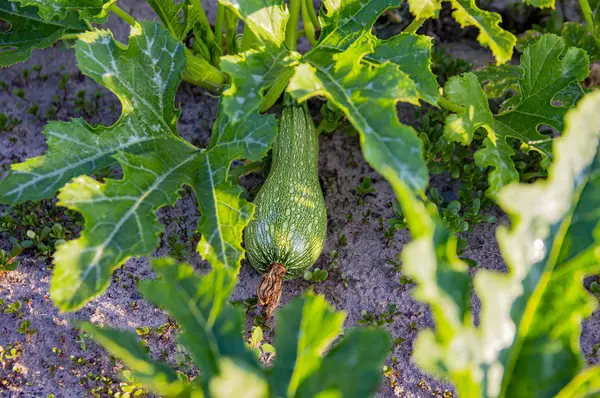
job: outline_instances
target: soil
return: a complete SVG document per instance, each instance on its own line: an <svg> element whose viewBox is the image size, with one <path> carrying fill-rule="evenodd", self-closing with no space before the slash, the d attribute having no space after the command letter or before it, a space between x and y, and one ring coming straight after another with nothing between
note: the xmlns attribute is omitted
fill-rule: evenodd
<svg viewBox="0 0 600 398"><path fill-rule="evenodd" d="M320 174L328 210L328 237L324 251L315 267L328 268L332 251L338 251L337 268L326 281L312 286L316 292L324 295L336 308L347 312L346 328L357 327L363 311L379 314L395 304L397 314L387 328L398 341L387 362L394 374L383 380L377 397L418 397L441 396L454 387L421 372L411 360L412 345L418 331L434 326L428 308L411 297L412 285L399 283L402 276L388 261L394 261L410 237L406 231L397 233L391 243L385 240L378 219L393 218L393 192L387 183L363 161L358 138L338 133L321 139ZM155 328L169 323L168 316L142 299L135 287L136 280L154 277L146 258L132 259L114 273L113 282L107 292L75 313L60 314L50 301L48 293L51 265L49 261L23 256L21 267L0 277L0 299L7 304L19 300L24 302L21 315L0 313L0 346L19 343L22 351L11 369L0 369L0 380L8 379L8 385L0 386L0 395L10 397L53 396L58 397L109 396L128 387L117 379L122 366L92 341L82 336L73 323L78 320L89 320L95 324L131 330L144 326ZM8 89L0 92L0 109L5 115L23 120L12 131L0 134L0 171L3 175L9 165L43 153L46 147L42 131L47 120L27 113L28 108L38 104L41 116L59 99L60 107L55 119L68 120L73 117L83 117L92 123L112 124L121 112L118 100L109 92L78 72L73 51L63 44L50 49L35 52L28 62L0 71L0 79L8 84ZM216 113L217 101L209 92L183 84L177 96L182 112L179 129L181 136L201 146L207 141ZM198 219L194 198L188 193L174 208L163 209L159 214L167 230L161 246L153 256L157 257L169 254L166 237L175 233L185 236L192 235ZM470 244L466 256L476 260L480 267L502 271L504 267L494 236L497 225L485 224L466 235ZM160 339L154 332L147 339L152 354L158 358L166 349L166 360L174 365L181 357L171 328ZM592 348L600 342L600 311L583 324L581 343L589 363L598 362ZM490 54L466 39L458 43L445 44L450 53L481 65L492 60ZM234 296L235 301L254 297L260 275L244 264ZM96 115L87 115L78 110L75 104L79 90L85 90L90 101L95 90L101 92ZM140 19L153 17L153 13L144 1L121 1L120 6ZM311 286L304 279L285 283L282 305ZM354 189L364 177L372 177L376 194L366 196L362 205ZM187 245L187 260L201 273L207 272L208 266L193 249L193 235ZM128 28L111 17L108 26L119 40L126 41ZM23 320L29 320L36 333L28 337L16 331ZM414 108L401 106L400 117L403 122L414 123ZM32 70L33 65L42 65L41 79L33 71L26 80L21 76L24 69ZM442 191L448 183L444 178L435 178L431 184ZM69 77L64 90L58 87L64 75ZM12 90L24 88L24 99L19 98ZM8 241L0 241L0 248L8 248ZM345 236L348 245L340 245L341 236ZM496 211L501 224L508 221ZM214 17L214 10L209 8L209 17ZM258 313L252 308L249 318ZM266 339L273 337L267 330Z"/></svg>

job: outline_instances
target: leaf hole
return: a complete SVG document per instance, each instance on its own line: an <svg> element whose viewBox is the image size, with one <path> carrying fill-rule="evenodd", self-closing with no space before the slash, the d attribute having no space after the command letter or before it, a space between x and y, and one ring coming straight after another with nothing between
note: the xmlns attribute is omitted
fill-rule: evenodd
<svg viewBox="0 0 600 398"><path fill-rule="evenodd" d="M9 22L2 20L0 20L0 33L5 33L9 32L12 28L12 26Z"/></svg>

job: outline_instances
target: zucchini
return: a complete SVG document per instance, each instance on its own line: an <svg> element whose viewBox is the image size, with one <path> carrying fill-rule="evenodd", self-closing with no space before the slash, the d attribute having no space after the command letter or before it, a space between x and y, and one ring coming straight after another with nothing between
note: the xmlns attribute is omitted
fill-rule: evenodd
<svg viewBox="0 0 600 398"><path fill-rule="evenodd" d="M268 177L255 198L256 210L254 217L245 230L244 237L247 256L250 265L264 275L257 291L260 305L265 306L265 313L268 319L279 302L283 281L299 277L316 262L321 253L326 236L327 222L326 208L318 176L318 133L305 105L286 102L280 118L279 131L273 145L272 165Z"/></svg>

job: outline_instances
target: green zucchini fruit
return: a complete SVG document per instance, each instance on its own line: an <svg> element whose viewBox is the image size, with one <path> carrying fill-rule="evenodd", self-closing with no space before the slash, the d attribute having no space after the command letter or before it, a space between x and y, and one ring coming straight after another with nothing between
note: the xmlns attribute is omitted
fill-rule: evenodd
<svg viewBox="0 0 600 398"><path fill-rule="evenodd" d="M259 303L266 306L267 317L278 304L283 279L287 280L302 276L307 269L313 265L321 254L326 236L327 222L326 208L318 177L318 133L305 105L286 103L281 115L278 134L273 145L272 165L268 176L255 199L256 209L254 217L245 230L244 237L247 258L251 266L261 273L265 274L258 289Z"/></svg>

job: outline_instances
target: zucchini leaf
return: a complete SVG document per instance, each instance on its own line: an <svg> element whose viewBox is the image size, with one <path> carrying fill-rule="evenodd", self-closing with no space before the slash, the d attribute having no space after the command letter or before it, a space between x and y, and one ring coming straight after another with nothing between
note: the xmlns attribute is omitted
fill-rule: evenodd
<svg viewBox="0 0 600 398"><path fill-rule="evenodd" d="M521 62L522 74L519 79L519 95L512 98L509 104L505 104L504 111L497 115L492 114L485 94L481 88L477 76L472 73L450 79L444 89L445 94L451 101L465 106L466 110L463 114L451 115L446 120L445 134L447 138L465 145L471 144L476 128L483 127L488 131L488 137L484 142L484 147L475 152L475 161L480 168L492 167L489 177L490 187L487 194L494 198L503 186L518 181L518 174L511 156L515 153L505 140L510 137L520 140L526 148L538 151L545 157L551 158L551 149L552 137L539 132L540 126L549 126L559 131L564 130L563 119L568 109L564 104L555 104L557 97L570 87L585 79L589 73L589 62L584 50L572 47L566 48L563 38L553 35L544 35L536 43L525 49Z"/></svg>
<svg viewBox="0 0 600 398"><path fill-rule="evenodd" d="M437 17L443 1L449 1L454 9L453 16L456 21L463 27L476 27L479 31L478 39L479 43L490 48L494 55L498 65L503 64L511 60L513 52L517 39L513 34L503 29L498 25L502 22L499 14L482 10L477 6L475 0L408 0L409 8L412 14L418 19L425 19Z"/></svg>
<svg viewBox="0 0 600 398"><path fill-rule="evenodd" d="M522 70L519 66L513 65L505 64L500 66L490 65L482 69L473 72L477 77L487 97L491 99L495 99L503 97L508 90L512 91L516 94L520 94L519 80Z"/></svg>
<svg viewBox="0 0 600 398"><path fill-rule="evenodd" d="M304 300L295 300L291 302L278 312L275 346L277 357L270 376L275 396L294 396L298 388L307 377L320 367L322 355L336 337L342 333L342 328L345 318L345 313L336 313L322 297L306 294ZM290 364L299 364L291 368Z"/></svg>
<svg viewBox="0 0 600 398"><path fill-rule="evenodd" d="M188 33L199 20L201 15L199 11L187 1L176 3L172 0L146 0L148 3L156 13L165 27L173 37L180 41L186 38Z"/></svg>
<svg viewBox="0 0 600 398"><path fill-rule="evenodd" d="M24 7L30 6L37 7L39 16L44 20L48 22L54 18L62 19L66 18L69 13L77 13L81 19L85 19L92 22L101 23L105 21L108 16L107 8L117 0L9 0L18 3Z"/></svg>
<svg viewBox="0 0 600 398"><path fill-rule="evenodd" d="M87 30L85 23L79 20L78 16L74 12L67 13L63 19L53 19L45 22L38 14L36 9L32 7L23 7L6 0L0 0L0 20L10 24L10 30L0 32L0 49L4 49L0 53L0 67L4 67L27 60L31 57L31 53L34 48L41 49L50 47L66 33L78 33Z"/></svg>
<svg viewBox="0 0 600 398"><path fill-rule="evenodd" d="M180 75L185 63L182 46L156 23L144 23L133 30L129 47L121 49L106 30L84 33L75 48L81 71L111 89L123 103L123 115L114 126L92 128L80 120L64 123L50 123L46 129L49 145L48 154L16 166L0 184L1 199L8 203L49 196L69 179L78 176L60 191L59 204L82 213L85 221L85 228L80 237L61 246L54 256L55 268L51 283L51 297L62 311L73 311L108 288L112 271L130 257L151 254L159 243L159 237L165 228L158 222L155 213L161 207L174 204L178 200L181 187L186 184L195 190L201 212L199 227L202 237L198 247L199 253L216 267L239 268L243 253L241 245L243 229L251 217L254 207L242 198L242 188L230 183L227 176L231 162L237 159L260 160L266 153L276 132L274 116L258 114L262 93L271 78L277 78L276 67L272 75L266 72L273 66L249 55L224 60L228 68L240 68L261 77L239 89L236 79L220 101L221 112L209 145L204 151L181 139L176 132L178 113L173 106L175 91L181 80ZM121 180L108 180L102 184L85 175L116 161L121 164L124 176ZM250 92L259 100L243 102ZM286 65L281 59L274 59L275 65Z"/></svg>
<svg viewBox="0 0 600 398"><path fill-rule="evenodd" d="M102 345L131 368L134 378L156 393L167 397L184 396L203 396L221 398L240 396L261 398L271 396L302 397L329 396L364 397L373 393L380 381L380 369L391 345L389 334L381 329L352 330L322 358L323 353L341 333L345 314L335 312L322 296L307 293L289 303L277 313L276 362L272 370L264 369L256 360L242 338L243 322L242 309L232 307L228 301L236 281L235 270L218 268L201 277L188 264L178 265L171 258L152 261L153 270L160 276L157 280L143 281L139 287L142 294L153 303L172 315L181 327L179 342L188 349L200 372L199 376L190 383L180 383L166 365L153 363L135 343L136 337L132 332L120 332L84 324L84 328ZM204 394L197 389L199 385Z"/></svg>
<svg viewBox="0 0 600 398"><path fill-rule="evenodd" d="M0 182L0 203L12 204L52 197L68 180L83 174L89 174L115 162L113 155L120 151L132 153L141 153L156 147L155 140L167 137L176 137L175 127L178 113L173 106L175 92L180 80L180 74L184 67L183 47L178 44L156 24L143 24L143 35L140 27L132 29L129 48L123 49L118 46L108 31L98 30L82 34L75 47L78 66L82 72L115 93L122 103L122 113L118 121L112 126L90 126L80 118L69 122L49 122L44 130L49 149L46 154L12 166L5 179Z"/></svg>
<svg viewBox="0 0 600 398"><path fill-rule="evenodd" d="M503 189L499 196L500 205L510 216L512 227L500 227L496 235L509 273L481 270L474 276L473 287L482 305L476 327L470 307L471 289L468 268L456 255L456 237L448 233L433 209L426 208L392 172L387 174L402 203L414 241L403 251L403 261L406 273L418 283L415 297L431 306L437 329L421 332L415 344L414 359L426 371L453 380L460 396L479 397L510 397L522 395L525 390L530 397L561 396L581 396L572 392L598 392L600 386L595 380L599 371L597 367L585 371L586 363L579 344L582 320L592 314L598 302L583 286L583 277L600 272L600 214L597 208L600 179L600 93L596 92L583 99L577 108L567 113L564 134L554 142L555 160L551 167L548 180L529 185L513 184Z"/></svg>
<svg viewBox="0 0 600 398"><path fill-rule="evenodd" d="M512 33L504 30L499 26L501 19L500 14L485 11L478 8L474 0L452 0L451 2L454 9L453 16L456 21L463 27L476 27L479 31L478 39L479 43L490 48L494 55L498 65L503 64L511 60L513 52L517 39Z"/></svg>
<svg viewBox="0 0 600 398"><path fill-rule="evenodd" d="M437 17L442 5L442 0L408 0L409 8L410 12L418 19L427 19Z"/></svg>
<svg viewBox="0 0 600 398"><path fill-rule="evenodd" d="M220 3L226 6L246 24L254 34L257 39L264 44L274 45L276 47L281 47L285 39L285 29L289 16L288 10L283 0L219 0Z"/></svg>
<svg viewBox="0 0 600 398"><path fill-rule="evenodd" d="M399 122L396 107L397 102L402 101L418 105L421 98L436 104L437 96L433 89L435 79L430 69L431 41L419 36L405 34L383 41L373 36L370 31L377 18L382 12L399 4L396 0L371 0L362 3L358 1L341 2L325 1L327 13L320 14L323 28L318 45L302 58L302 62L298 65L288 87L288 91L298 100L303 101L315 95L324 96L343 112L360 134L363 152L366 160L379 172L389 166L415 190L423 192L429 181L420 141L414 129ZM384 59L394 54L403 54L394 56L388 63ZM410 64L405 73L403 68Z"/></svg>

